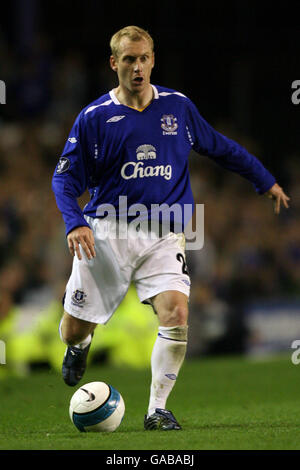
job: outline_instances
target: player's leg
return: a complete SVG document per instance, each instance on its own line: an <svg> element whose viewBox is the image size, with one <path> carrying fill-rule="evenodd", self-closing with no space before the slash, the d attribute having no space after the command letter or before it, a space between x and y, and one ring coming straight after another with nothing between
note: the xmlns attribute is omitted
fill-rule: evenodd
<svg viewBox="0 0 300 470"><path fill-rule="evenodd" d="M128 290L132 270L123 265L121 270L118 261L122 258L119 252L127 254L125 239L120 241L113 238L102 236L103 229L101 219L86 218L94 232L96 256L93 260L88 260L83 251L81 261L75 256L73 260L72 272L67 285L63 302L64 306L64 314L59 329L61 338L68 346L64 357L62 369L63 377L66 384L73 386L77 384L85 372L87 357L93 332L97 324L105 324L112 315Z"/></svg>
<svg viewBox="0 0 300 470"><path fill-rule="evenodd" d="M152 378L148 411L144 424L146 429L156 429L173 430L182 429L170 411L166 410L166 402L174 386L185 356L187 345L188 298L184 293L177 291L171 290L160 293L151 299L153 307L158 316L159 322L158 335L153 348L151 359Z"/></svg>
<svg viewBox="0 0 300 470"><path fill-rule="evenodd" d="M91 343L93 332L97 324L86 321L72 316L65 312L60 323L59 330L61 338L68 346L66 350L62 366L62 372L63 378L66 384L72 386L76 385L81 379L85 371L87 362L87 358Z"/></svg>
<svg viewBox="0 0 300 470"><path fill-rule="evenodd" d="M174 386L186 353L187 341L188 302L190 290L190 280L185 260L185 245L184 234L169 233L155 242L148 241L150 247L142 252L145 254L134 274L134 278L139 298L142 302L151 304L159 319L158 335L154 345L151 358L152 378L148 411L144 421L144 429L161 429L165 430L182 429L170 411L165 409L167 400Z"/></svg>
<svg viewBox="0 0 300 470"><path fill-rule="evenodd" d="M157 315L158 315L159 323L162 327L173 327L178 325L181 326L186 326L188 322L188 296L180 291L174 290L169 290L164 292L160 293L152 298L151 301L154 309Z"/></svg>
<svg viewBox="0 0 300 470"><path fill-rule="evenodd" d="M64 313L60 325L60 331L61 339L69 346L76 346L80 348L83 348L90 343L91 339L91 334L94 330L98 323L93 323L88 321L77 318L64 311Z"/></svg>

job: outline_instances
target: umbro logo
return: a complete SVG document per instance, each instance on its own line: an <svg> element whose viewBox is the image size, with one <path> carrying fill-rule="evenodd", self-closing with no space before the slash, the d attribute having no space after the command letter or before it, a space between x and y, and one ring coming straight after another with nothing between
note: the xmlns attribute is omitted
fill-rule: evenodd
<svg viewBox="0 0 300 470"><path fill-rule="evenodd" d="M177 378L178 377L174 374L165 374L165 376L169 378L171 380L176 380Z"/></svg>
<svg viewBox="0 0 300 470"><path fill-rule="evenodd" d="M126 117L125 115L117 115L112 117L106 121L107 123L112 122L117 122Z"/></svg>

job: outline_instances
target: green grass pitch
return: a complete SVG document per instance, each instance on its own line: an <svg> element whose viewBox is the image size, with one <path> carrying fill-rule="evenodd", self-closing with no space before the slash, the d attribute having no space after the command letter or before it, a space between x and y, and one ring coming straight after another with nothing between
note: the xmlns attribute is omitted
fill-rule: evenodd
<svg viewBox="0 0 300 470"><path fill-rule="evenodd" d="M125 417L118 430L113 433L80 433L69 420L68 407L71 396L78 387L72 388L66 386L58 374L48 370L33 372L27 378L10 378L0 382L0 449L85 450L237 450L291 450L300 449L299 431L300 419L300 366L293 365L289 357L281 357L268 361L251 361L245 358L218 358L186 360L180 374L175 387L169 398L167 408L171 409L183 427L182 431L165 432L161 431L143 431L143 417L147 407L150 378L150 370L117 369L104 365L91 365L80 384L98 380L110 383L120 391L125 401L126 408Z"/></svg>

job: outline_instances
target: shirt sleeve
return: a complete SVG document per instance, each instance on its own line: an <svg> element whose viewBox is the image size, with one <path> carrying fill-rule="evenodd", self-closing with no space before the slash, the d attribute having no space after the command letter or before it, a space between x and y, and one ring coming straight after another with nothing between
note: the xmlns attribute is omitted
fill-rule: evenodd
<svg viewBox="0 0 300 470"><path fill-rule="evenodd" d="M52 180L52 189L55 195L57 205L62 214L66 228L66 235L75 228L81 226L89 226L85 219L82 211L78 204L77 199L85 192L87 185L87 171L85 145L85 132L81 118L81 114L79 114L72 128L64 148L54 172Z"/></svg>
<svg viewBox="0 0 300 470"><path fill-rule="evenodd" d="M275 178L254 155L250 154L245 148L236 142L226 137L217 131L203 119L195 105L188 99L188 132L193 148L196 152L207 156L221 166L226 169L237 173L249 180L254 186L255 190L260 194L262 194L269 190L276 182Z"/></svg>

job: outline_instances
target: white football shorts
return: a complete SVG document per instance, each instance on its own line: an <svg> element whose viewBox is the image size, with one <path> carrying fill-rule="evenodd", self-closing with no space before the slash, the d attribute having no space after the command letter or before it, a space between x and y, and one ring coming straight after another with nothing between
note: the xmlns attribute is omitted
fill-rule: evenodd
<svg viewBox="0 0 300 470"><path fill-rule="evenodd" d="M131 283L135 284L140 301L151 304L150 299L159 293L170 290L180 291L189 297L190 291L190 280L187 270L185 259L185 238L183 233L176 233L170 232L160 238L153 229L150 233L141 226L133 226L124 222L117 222L96 218L86 217L85 217L94 233L96 257L89 261L81 247L82 261L75 255L73 262L72 272L66 287L64 306L65 311L73 316L86 321L103 324L107 323L125 296ZM116 235L118 228L122 234L120 238Z"/></svg>

